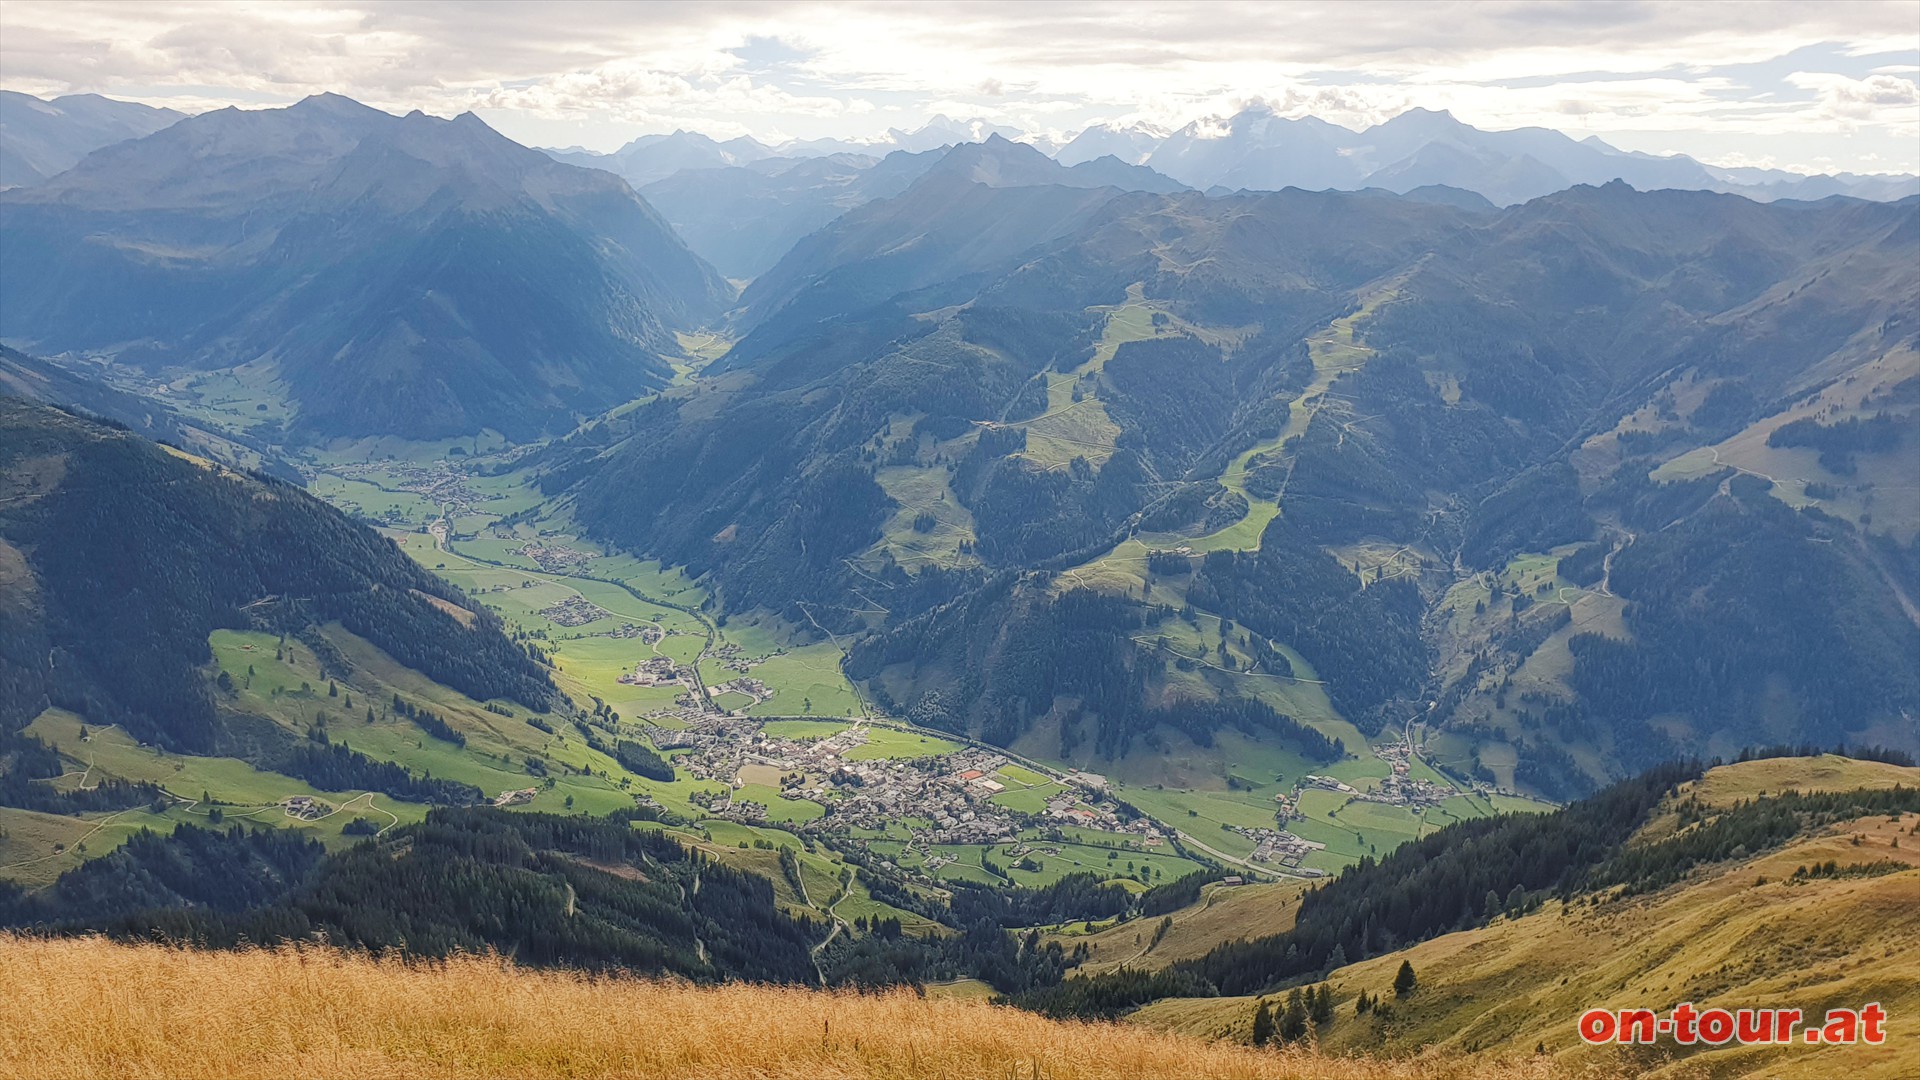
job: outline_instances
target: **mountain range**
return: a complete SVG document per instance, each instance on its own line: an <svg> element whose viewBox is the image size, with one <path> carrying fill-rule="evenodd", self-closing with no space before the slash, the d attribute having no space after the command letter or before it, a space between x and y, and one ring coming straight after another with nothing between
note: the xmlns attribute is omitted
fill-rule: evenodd
<svg viewBox="0 0 1920 1080"><path fill-rule="evenodd" d="M613 156L529 149L470 115L393 115L325 94L283 109L219 111L104 135L82 106L36 113L74 160L0 195L0 962L25 949L84 1005L0 1016L0 1070L44 1060L129 1063L124 1072L604 1071L641 1060L542 1017L541 990L628 993L621 973L688 981L623 1000L679 1001L704 1048L672 1063L755 1060L701 1024L717 980L794 1054L769 1074L930 1071L924 1041L847 1023L846 1003L925 1016L919 993L809 995L797 988L924 993L1019 1007L993 1010L994 1061L1030 1061L1035 1075L1186 1074L1140 1058L1050 1056L1058 1019L1125 1021L1290 1053L1233 1049L1221 1073L1910 1075L1913 1046L1588 1047L1570 1030L1578 1009L1913 1004L1915 752L1920 750L1920 200L1891 179L1809 180L1716 169L1548 133L1475 131L1443 113L1408 113L1363 132L1256 111L1168 133L1103 127L1059 149L948 121L863 147L642 139ZM147 1030L133 999L209 1004L177 980L216 969L308 984L297 1010L246 1031L314 1030L291 1013L375 1019L252 1043L217 1028L196 1058ZM347 989L400 977L501 1020L472 1037L473 1024L366 1009ZM71 1017L120 1025L84 1054Z"/></svg>
<svg viewBox="0 0 1920 1080"><path fill-rule="evenodd" d="M1412 112L1369 131L1359 149L1333 125L1244 113L1223 137L1172 133L1144 156L1196 183L1289 165L1407 188L1201 192L1156 168L1105 155L1068 164L998 134L943 150L752 161L679 171L647 188L750 283L738 295L625 180L518 147L473 118L394 117L334 96L282 110L213 112L98 151L56 178L0 195L4 335L44 353L101 353L129 370L259 369L267 414L223 445L172 411L142 411L71 382L78 369L14 354L15 380L42 397L106 411L230 460L268 468L279 446L349 434L565 436L527 456L539 488L592 537L700 576L729 610L763 610L847 636L847 669L871 697L931 725L1091 766L1175 739L1204 746L1222 724L1284 731L1303 714L1356 725L1363 739L1426 700L1460 772L1563 796L1663 756L1793 736L1912 743L1920 686L1890 658L1920 650L1913 604L1920 510L1900 475L1914 425L1914 200L1756 200L1704 191L1580 184L1503 209L1424 166L1486 146L1563 174L1607 153L1547 131L1478 136L1443 113ZM732 340L691 382L680 334L706 327ZM1788 563L1822 583L1813 591L1763 587ZM1786 626L1820 626L1830 649L1797 642ZM698 147L684 132L635 151ZM1715 597L1714 618L1675 600Z"/></svg>
<svg viewBox="0 0 1920 1080"><path fill-rule="evenodd" d="M1227 118L1197 121L1169 134L1142 127L1094 126L1060 148L1057 157L1068 164L1095 154L1114 153L1202 189L1275 190L1285 187L1351 190L1372 187L1401 192L1436 183L1477 192L1499 205L1515 204L1578 184L1599 185L1618 178L1639 189L1680 188L1742 192L1756 198L1820 196L1847 190L1857 181L1866 197L1894 197L1908 193L1912 184L1855 178L1827 178L1825 185L1787 174L1752 171L1741 175L1704 166L1683 155L1665 157L1620 152L1594 136L1581 141L1542 127L1488 132L1461 123L1449 113L1416 108L1359 132L1311 116L1290 119L1258 105Z"/></svg>
<svg viewBox="0 0 1920 1080"><path fill-rule="evenodd" d="M93 151L115 143L148 135L183 118L180 112L86 94L65 96L47 100L12 91L0 91L0 189L35 184L70 168Z"/></svg>
<svg viewBox="0 0 1920 1080"><path fill-rule="evenodd" d="M639 138L611 154L548 150L556 159L620 174L654 202L694 248L732 278L750 278L767 269L799 237L869 197L863 191L896 192L905 162L942 147L1000 140L1019 142L1076 170L1109 157L1107 181L1136 190L1168 190L1178 185L1219 194L1239 190L1372 190L1445 200L1481 198L1504 207L1581 184L1598 185L1619 179L1640 190L1671 188L1737 193L1761 201L1784 199L1815 200L1837 194L1886 202L1920 192L1920 178L1907 176L1807 175L1772 169L1714 167L1683 155L1661 156L1620 151L1594 135L1578 140L1544 127L1487 132L1460 122L1449 113L1416 108L1359 132L1311 116L1288 118L1257 104L1231 117L1197 121L1170 133L1145 125L1094 125L1059 145L980 120L959 122L938 115L917 131L892 130L871 144L824 140L766 145L745 136L722 142L687 130ZM1162 180L1129 180L1121 165L1145 166ZM859 173L884 156L895 165L863 181ZM825 156L834 163L795 166Z"/></svg>
<svg viewBox="0 0 1920 1080"><path fill-rule="evenodd" d="M1920 191L1916 178L1900 176L1807 176L1782 170L1707 166L1685 155L1662 156L1620 151L1593 135L1580 140L1543 127L1488 132L1459 121L1448 112L1415 108L1358 132L1311 116L1288 118L1258 104L1229 117L1197 121L1168 134L1147 126L1095 125L1061 146L1055 156L1066 165L1108 154L1153 168L1197 189L1276 190L1286 187L1352 190L1375 187L1402 193L1424 185L1440 184L1476 192L1502 206L1518 203L1579 184L1600 185L1619 178L1637 189L1678 188L1739 193L1764 202L1779 198L1816 199L1837 193L1887 201Z"/></svg>
<svg viewBox="0 0 1920 1080"><path fill-rule="evenodd" d="M1203 190L1384 189L1399 193L1432 184L1476 192L1499 205L1510 205L1579 184L1599 185L1618 178L1639 189L1680 188L1738 193L1763 202L1781 198L1816 199L1839 193L1875 200L1893 200L1920 191L1920 178L1895 175L1808 175L1776 169L1709 166L1683 154L1664 156L1618 150L1595 135L1579 139L1542 127L1489 132L1463 123L1447 112L1415 108L1358 132L1312 116L1286 117L1259 103L1229 117L1201 119L1169 133L1149 125L1096 124L1059 143L980 120L959 122L938 115L916 131L893 130L869 143L828 140L767 145L745 136L722 142L688 130L639 138L611 154L548 150L561 161L615 171L639 188L683 169L737 167L777 158L791 159L849 153L874 158L897 152L914 153L998 137L1030 144L1069 167L1110 155L1128 164L1146 165L1184 185Z"/></svg>
<svg viewBox="0 0 1920 1080"><path fill-rule="evenodd" d="M545 491L569 497L590 532L705 574L729 606L775 608L853 636L847 670L915 719L1090 767L1139 747L1204 751L1216 726L1333 709L1371 735L1422 700L1457 733L1462 772L1483 772L1482 754L1518 752L1520 781L1554 793L1579 792L1611 768L1791 734L1913 742L1920 685L1899 658L1920 651L1914 570L1920 511L1899 474L1912 446L1920 355L1910 317L1918 201L1761 204L1729 194L1581 186L1500 212L1359 193L1155 193L1052 185L994 188L969 180L994 143L958 150L897 197L869 202L804 240L746 291L735 317L745 336L695 385L547 450ZM1819 588L1777 587L1788 564ZM1204 699L1226 711L1183 714Z"/></svg>
<svg viewBox="0 0 1920 1080"><path fill-rule="evenodd" d="M665 383L680 349L673 332L707 323L731 300L732 290L625 182L601 171L568 167L501 137L476 118L397 117L324 94L283 110L210 112L106 148L43 184L0 193L0 233L9 251L0 278L7 300L0 335L40 353L109 352L124 364L200 368L267 364L298 408L289 430L300 436L395 434L423 437L491 428L527 438Z"/></svg>

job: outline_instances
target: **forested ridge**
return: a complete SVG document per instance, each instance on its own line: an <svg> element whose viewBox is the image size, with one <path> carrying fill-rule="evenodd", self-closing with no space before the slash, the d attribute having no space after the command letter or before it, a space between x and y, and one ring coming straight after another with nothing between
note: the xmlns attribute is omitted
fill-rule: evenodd
<svg viewBox="0 0 1920 1080"><path fill-rule="evenodd" d="M17 729L50 705L70 709L91 722L120 725L136 737L179 752L212 753L226 740L205 666L211 660L208 633L221 628L298 632L312 624L336 621L422 673L478 699L505 698L543 708L554 691L542 664L505 636L496 617L408 558L392 543L295 487L182 458L130 433L11 397L0 397L1 548L18 572L13 594L28 601L0 607L7 645L0 649L0 723ZM473 618L465 625L432 601L465 608Z"/></svg>
<svg viewBox="0 0 1920 1080"><path fill-rule="evenodd" d="M856 872L874 898L939 922L951 932L905 936L897 919L860 919L859 934L840 934L812 966L810 946L827 938L827 926L779 912L769 879L712 861L644 822L663 815L642 808L601 818L468 808L433 810L423 823L398 827L334 853L296 832L237 824L221 829L181 825L166 835L143 831L114 852L81 864L35 892L0 882L0 924L58 934L96 932L142 940L156 937L216 948L324 936L335 944L432 956L494 948L536 965L675 973L698 979L736 978L862 986L890 986L956 978L980 978L1009 995L1056 984L1080 958L1055 944L1042 947L1029 927L1133 914L1135 899L1127 890L1083 873L1037 889L951 883L945 894L906 886L895 876L864 864Z"/></svg>
<svg viewBox="0 0 1920 1080"><path fill-rule="evenodd" d="M1519 915L1549 900L1650 892L1675 885L1699 868L1757 855L1830 823L1868 816L1920 811L1920 787L1901 786L1811 793L1788 790L1710 807L1693 796L1672 798L1679 786L1704 774L1701 761L1680 761L1659 766L1550 813L1506 815L1451 824L1375 860L1369 856L1304 897L1291 931L1221 944L1199 959L1181 962L1153 974L1127 970L1072 980L1025 995L1019 1003L1057 1015L1110 1016L1161 997L1257 994L1313 981L1336 968L1506 915ZM1654 840L1627 842L1664 806L1676 817L1676 828ZM1812 748L1777 747L1743 755L1741 759L1808 754ZM1900 752L1865 750L1863 756L1905 763L1913 760Z"/></svg>
<svg viewBox="0 0 1920 1080"><path fill-rule="evenodd" d="M854 677L870 677L896 664L912 668L932 660L962 668L950 687L925 691L901 706L910 721L961 734L976 726L983 739L1003 746L1012 742L1066 698L1076 703L1063 714L1063 741L1088 738L1103 756L1120 757L1159 727L1179 731L1200 745L1211 745L1214 733L1226 727L1287 743L1313 761L1335 761L1347 751L1334 740L1257 700L1235 695L1200 700L1175 698L1149 703L1147 689L1177 658L1157 647L1142 647L1140 638L1176 612L1128 598L1078 588L1050 598L1034 585L1005 579L893 630L861 640L849 653L847 668Z"/></svg>
<svg viewBox="0 0 1920 1080"><path fill-rule="evenodd" d="M1766 738L1795 716L1820 740L1862 739L1920 707L1920 684L1863 674L1916 649L1915 629L1883 582L1914 564L1905 524L1882 527L1860 508L1891 501L1890 522L1912 514L1874 465L1913 446L1914 395L1894 385L1776 424L1857 378L1810 375L1821 356L1865 379L1896 380L1910 348L1912 204L1765 204L1689 191L1636 192L1619 183L1571 189L1493 214L1336 192L1117 194L1058 234L955 252L952 237L996 228L1037 198L984 189L961 201L914 195L874 202L803 244L755 290L721 387L687 387L554 446L534 461L548 495L574 495L581 523L598 537L700 573L724 606L765 607L851 643L847 668L883 707L1004 745L1054 715L1072 743L1118 758L1162 725L1204 741L1221 721L1160 699L1174 655L1151 647L1163 605L1233 621L1264 674L1280 674L1281 646L1307 659L1339 714L1372 735L1438 702L1429 724L1520 757L1510 783L1563 798L1676 755ZM1761 464L1680 472L1664 465L1752 429L1771 447L1817 450L1829 477L1761 482ZM1562 588L1494 595L1475 628L1445 616L1448 589L1565 551ZM903 467L937 499L909 514L923 537L966 534L953 550L888 535ZM1585 603L1573 590L1627 602L1622 632L1586 616L1568 633L1528 607ZM1542 648L1556 671L1523 707L1506 700L1513 674ZM1270 510L1261 535L1209 541L1181 566L1177 548ZM1131 538L1146 547L1148 604L1132 568ZM1238 712L1231 679L1209 679L1209 696ZM1736 616L1722 621L1688 598L1712 595ZM1096 606L1072 595L1089 584L1116 602ZM1843 249L1845 273L1823 269Z"/></svg>
<svg viewBox="0 0 1920 1080"><path fill-rule="evenodd" d="M223 831L180 826L168 837L145 833L117 851L77 867L42 892L23 893L15 886L0 887L0 918L10 925L63 933L98 931L142 940L158 936L214 948L324 936L336 945L377 950L398 947L423 958L495 949L533 965L673 973L707 981L724 977L796 983L813 977L806 944L824 931L776 911L767 879L711 862L655 831L632 827L632 815L594 818L464 808L435 811L425 820L328 856L317 843L290 832L235 825Z"/></svg>

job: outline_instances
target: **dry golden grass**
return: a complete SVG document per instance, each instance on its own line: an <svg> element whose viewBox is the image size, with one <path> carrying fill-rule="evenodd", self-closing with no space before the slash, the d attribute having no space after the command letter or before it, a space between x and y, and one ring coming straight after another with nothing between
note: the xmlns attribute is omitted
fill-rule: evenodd
<svg viewBox="0 0 1920 1080"><path fill-rule="evenodd" d="M1675 804L1690 797L1710 806L1728 807L1736 802L1790 790L1808 793L1865 789L1878 790L1897 786L1920 787L1920 769L1826 754L1812 757L1769 758L1720 766L1709 770L1701 779L1684 784L1659 812L1655 813L1635 837L1640 841L1654 841L1670 835L1680 826Z"/></svg>
<svg viewBox="0 0 1920 1080"><path fill-rule="evenodd" d="M1161 919L1153 917L1135 919L1089 934L1048 934L1068 950L1081 943L1090 948L1089 960L1076 970L1083 974L1099 974L1125 967L1141 970L1156 970L1202 956L1221 943L1285 932L1292 929L1307 883L1295 881L1232 886L1206 885L1198 903L1171 913L1172 926L1157 944L1151 941Z"/></svg>
<svg viewBox="0 0 1920 1080"><path fill-rule="evenodd" d="M1137 1027L1061 1023L986 1003L924 999L908 991L863 995L741 985L700 988L681 983L524 970L482 957L427 964L351 955L316 947L236 952L201 952L90 939L44 940L0 936L0 1077L45 1080L72 1078L452 1078L643 1077L676 1078L989 1078L1326 1078L1330 1080L1451 1080L1469 1077L1545 1078L1554 1075L1548 1061L1455 1059L1409 1063L1322 1057L1206 1042Z"/></svg>
<svg viewBox="0 0 1920 1080"><path fill-rule="evenodd" d="M1920 878L1920 815L1908 814L1894 822L1883 815L1834 826L1775 851L1726 866L1661 893L1561 911L1556 903L1530 915L1448 935L1342 968L1331 975L1336 1020L1322 1044L1333 1050L1384 1047L1391 1053L1486 1051L1520 1053L1540 1045L1564 1068L1577 1072L1592 1068L1674 1080L1714 1078L1901 1080L1920 1076ZM1882 1046L1766 1046L1680 1049L1670 1042L1654 1047L1588 1047L1575 1035L1574 1019L1588 1007L1669 1009L1683 1000L1708 1007L1800 1008L1810 1016L1878 1001L1888 1012L1888 1039ZM1252 998L1166 999L1132 1014L1129 1022L1197 1037L1245 1039L1255 1005ZM1392 1023L1355 1019L1354 1000L1362 992L1391 997L1391 984L1403 958L1415 967L1421 990L1395 1007ZM1910 869L1881 876L1792 881L1794 869L1831 860L1841 865L1899 862Z"/></svg>
<svg viewBox="0 0 1920 1080"><path fill-rule="evenodd" d="M1725 806L1742 799L1751 799L1763 794L1794 790L1805 793L1920 786L1920 769L1826 754L1820 756L1763 759L1718 767L1708 771L1701 779L1681 787L1680 796L1694 795L1708 805Z"/></svg>

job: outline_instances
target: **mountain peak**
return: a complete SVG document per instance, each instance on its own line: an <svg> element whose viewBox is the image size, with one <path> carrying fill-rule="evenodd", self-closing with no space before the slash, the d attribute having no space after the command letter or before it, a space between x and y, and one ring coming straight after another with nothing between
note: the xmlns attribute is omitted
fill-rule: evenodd
<svg viewBox="0 0 1920 1080"><path fill-rule="evenodd" d="M306 111L325 111L345 115L364 115L373 114L390 115L347 96L332 92L323 92L311 95L293 104L290 109Z"/></svg>
<svg viewBox="0 0 1920 1080"><path fill-rule="evenodd" d="M1399 131L1411 130L1423 132L1438 132L1468 127L1463 124L1448 110L1432 110L1415 106L1375 126L1374 130L1385 129Z"/></svg>
<svg viewBox="0 0 1920 1080"><path fill-rule="evenodd" d="M41 223L8 235L6 332L91 349L106 339L149 342L140 360L235 363L274 354L306 431L460 434L486 427L532 436L578 412L595 412L653 388L671 374L659 357L677 349L672 331L708 320L732 292L627 185L606 172L565 165L507 139L470 112L449 121L417 112L401 118L335 95L318 95L286 108L206 113L98 151L46 183L3 194L9 221ZM29 288L87 249L74 236L111 238L84 273L106 301L77 319L59 294ZM143 280L139 254L159 242L192 250L191 271L168 264ZM111 298L137 295L157 296L163 316ZM410 268L402 280L363 273L376 262ZM501 296L513 296L513 319L501 318ZM241 292L266 299L255 305L232 305Z"/></svg>

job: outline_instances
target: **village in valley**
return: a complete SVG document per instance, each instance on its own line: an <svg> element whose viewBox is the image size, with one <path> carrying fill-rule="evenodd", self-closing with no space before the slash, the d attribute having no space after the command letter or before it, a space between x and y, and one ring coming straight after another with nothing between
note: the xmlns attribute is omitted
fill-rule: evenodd
<svg viewBox="0 0 1920 1080"><path fill-rule="evenodd" d="M1148 884L1214 864L1226 872L1266 878L1317 879L1385 844L1456 818L1469 784L1436 773L1407 742L1385 739L1312 773L1281 766L1252 788L1236 772L1267 772L1227 762L1216 765L1225 797L1143 784L1136 771L1122 768L1111 784L1090 760L1072 766L878 716L841 674L836 643L808 641L791 626L742 625L709 615L704 594L671 572L598 551L561 521L539 518L473 463L442 461L339 465L329 475L413 500L390 517L396 540L499 613L576 677L605 732L643 741L673 767L672 781L627 776L618 785L625 797L686 817L693 832L736 843L782 837L853 853L927 884L958 880L1041 884L1081 870ZM487 790L496 806L543 806L551 777L536 786ZM381 518L383 506L371 493L362 495L364 516ZM1501 793L1473 786L1473 794L1488 805ZM409 533L428 534L424 548L408 547Z"/></svg>
<svg viewBox="0 0 1920 1080"><path fill-rule="evenodd" d="M735 713L680 713L675 719L686 727L648 726L643 732L689 779L726 784L724 792L697 791L693 801L711 816L750 825L768 825L773 810L764 794L771 790L782 804L812 803L824 812L810 820L783 825L800 834L869 844L889 870L908 853L924 862L920 868L930 875L954 861L953 846L1005 845L1008 857L1023 858L1031 852L1060 854L1046 839L1066 834L1109 834L1109 843L1151 851L1167 847L1168 833L1149 819L1128 810L1109 796L1105 778L1081 771L1056 774L986 746L947 747L930 757L871 753L875 736L897 738L911 729L879 722L851 720L832 733L779 734L784 725L806 725L824 733L837 723L792 719L767 723ZM1013 790L1036 794L1011 806L1000 799Z"/></svg>

